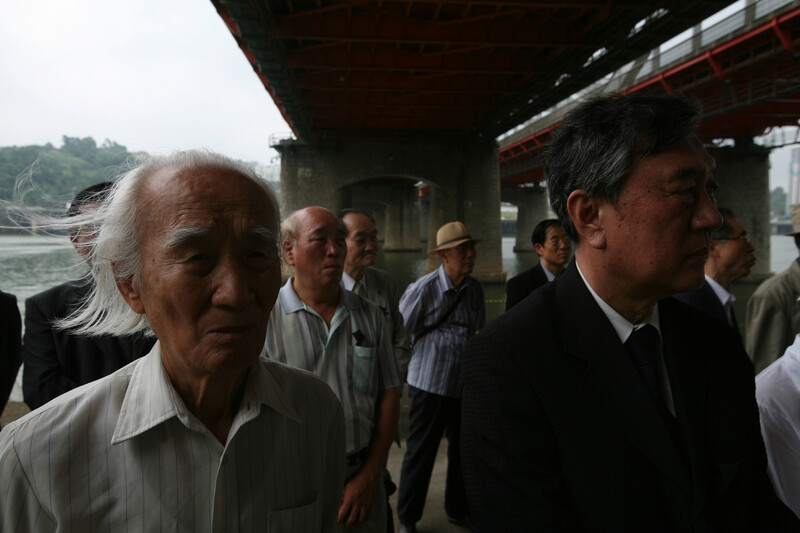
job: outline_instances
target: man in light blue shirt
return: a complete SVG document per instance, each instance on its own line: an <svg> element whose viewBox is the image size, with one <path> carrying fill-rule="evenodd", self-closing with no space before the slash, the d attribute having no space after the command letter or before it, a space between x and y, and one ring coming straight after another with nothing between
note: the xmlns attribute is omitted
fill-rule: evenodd
<svg viewBox="0 0 800 533"><path fill-rule="evenodd" d="M294 273L280 291L278 302L271 314L266 339L267 354L271 358L314 373L328 383L341 402L345 415L347 446L341 461L347 464L346 480L338 517L339 531L384 531L386 526L386 501L382 480L382 470L397 427L399 407L398 403L400 380L391 347L390 330L378 306L341 287L340 283L346 251L345 230L334 214L322 207L310 207L291 214L282 225L283 252L287 263L294 268Z"/></svg>
<svg viewBox="0 0 800 533"><path fill-rule="evenodd" d="M446 432L448 439L448 468L445 495L445 509L449 520L454 524L468 526L471 522L462 479L459 442L461 411L461 360L467 341L485 325L485 301L481 284L471 276L476 255L475 243L463 223L456 221L444 225L437 231L437 247L428 253L437 253L442 262L442 266L409 285L399 303L408 333L414 344L407 378L411 403L409 435L401 472L398 500L400 531L416 532L415 523L421 519L433 465L442 436Z"/></svg>

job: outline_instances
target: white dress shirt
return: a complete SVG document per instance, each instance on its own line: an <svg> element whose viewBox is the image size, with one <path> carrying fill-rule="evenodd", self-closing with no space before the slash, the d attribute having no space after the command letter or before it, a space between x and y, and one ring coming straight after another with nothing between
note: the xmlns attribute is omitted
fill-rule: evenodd
<svg viewBox="0 0 800 533"><path fill-rule="evenodd" d="M328 386L307 373L261 358L251 366L240 406L224 445L188 410L171 383L161 362L159 342L149 354L111 375L68 392L4 428L0 434L0 527L3 532L56 531L62 532L143 531L229 532L244 531L334 531L344 480L344 428L341 407Z"/></svg>
<svg viewBox="0 0 800 533"><path fill-rule="evenodd" d="M800 517L800 335L797 335L793 344L789 346L783 355L756 376L756 397L759 408L762 433L768 459L768 472L778 497Z"/></svg>

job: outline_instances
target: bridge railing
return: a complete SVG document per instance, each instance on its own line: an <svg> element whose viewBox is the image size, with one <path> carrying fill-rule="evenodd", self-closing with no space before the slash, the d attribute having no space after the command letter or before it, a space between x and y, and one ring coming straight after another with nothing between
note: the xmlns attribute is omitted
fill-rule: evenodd
<svg viewBox="0 0 800 533"><path fill-rule="evenodd" d="M585 96L619 91L645 81L702 53L747 31L769 19L778 11L791 7L800 6L800 0L758 0L747 4L740 10L698 32L696 27L692 30L686 30L692 34L664 50L660 47L631 62L546 111L532 118L499 139L501 147L512 145L558 122L563 115Z"/></svg>

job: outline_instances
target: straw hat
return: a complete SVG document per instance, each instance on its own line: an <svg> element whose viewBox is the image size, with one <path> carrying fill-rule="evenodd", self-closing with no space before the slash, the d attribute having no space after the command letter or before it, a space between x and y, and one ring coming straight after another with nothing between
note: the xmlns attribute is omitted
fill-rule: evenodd
<svg viewBox="0 0 800 533"><path fill-rule="evenodd" d="M789 236L793 236L800 235L800 204L797 204L792 208L791 213L791 220L793 228L793 231L784 235Z"/></svg>
<svg viewBox="0 0 800 533"><path fill-rule="evenodd" d="M458 246L463 243L468 242L479 242L479 240L472 238L469 234L465 225L459 221L454 221L446 224L439 228L437 232L437 247L429 251L429 254Z"/></svg>

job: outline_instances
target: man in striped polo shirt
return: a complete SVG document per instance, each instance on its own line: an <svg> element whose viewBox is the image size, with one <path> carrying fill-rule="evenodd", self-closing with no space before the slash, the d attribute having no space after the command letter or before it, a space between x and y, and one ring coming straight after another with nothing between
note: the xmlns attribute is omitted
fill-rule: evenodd
<svg viewBox="0 0 800 533"><path fill-rule="evenodd" d="M294 273L280 291L278 301L271 314L266 340L267 355L271 358L312 372L328 383L342 403L346 425L346 480L338 518L340 531L383 532L386 527L386 498L381 474L397 427L399 407L398 403L400 380L392 349L390 326L384 319L384 312L377 306L340 286L347 248L345 228L333 213L321 207L309 207L293 213L282 224L283 253L287 263L294 268Z"/></svg>
<svg viewBox="0 0 800 533"><path fill-rule="evenodd" d="M401 472L398 499L398 514L401 532L416 532L415 523L421 519L434 462L443 433L448 437L448 467L445 491L445 508L449 521L457 525L472 528L461 471L460 450L461 396L461 360L467 341L485 325L485 300L480 282L471 276L476 255L473 239L463 223L456 221L445 224L437 231L437 247L428 253L437 253L443 265L409 285L400 301L400 310L404 318L406 330L413 340L412 356L407 377L411 404L409 435Z"/></svg>

